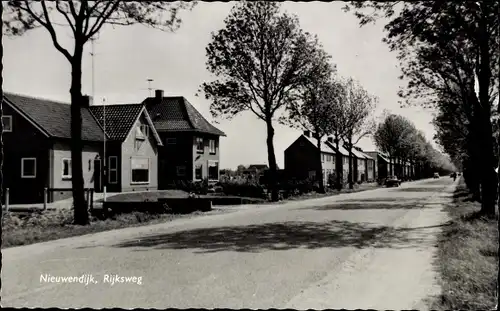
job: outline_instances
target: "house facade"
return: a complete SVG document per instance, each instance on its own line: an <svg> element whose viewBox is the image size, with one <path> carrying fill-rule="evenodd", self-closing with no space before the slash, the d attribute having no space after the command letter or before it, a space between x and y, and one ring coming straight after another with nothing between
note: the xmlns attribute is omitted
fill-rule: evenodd
<svg viewBox="0 0 500 311"><path fill-rule="evenodd" d="M4 190L9 187L9 204L22 204L41 203L44 199L44 188L49 188L47 200L51 202L72 197L72 165L70 144L71 140L71 116L69 104L33 97L9 93L4 93L3 102L3 116L2 121L5 126L5 130L3 134L4 148ZM105 183L105 176L125 176L127 171L118 165L122 160L118 154L115 162L117 166L112 166L106 171L102 160L104 155L104 131L89 107L88 97L82 104L81 108L82 120L82 160L84 188L93 188L100 191ZM108 150L126 148L126 142L114 141L107 135L109 146ZM143 153L151 158L154 164L156 155L145 148ZM109 131L122 125L111 122L108 126ZM152 175L150 184L155 184L156 175ZM127 178L122 178L117 181L121 186L121 181ZM121 187L118 191L123 191L127 187ZM110 163L114 161L112 157Z"/></svg>
<svg viewBox="0 0 500 311"><path fill-rule="evenodd" d="M89 107L90 111L102 128L106 125L107 140L106 145L106 174L102 178L104 182L96 184L95 187L98 191L102 189L101 185L106 184L108 191L113 192L146 191L158 189L158 155L159 149L162 145L160 138L144 105L140 104L122 104L120 105L101 105Z"/></svg>
<svg viewBox="0 0 500 311"><path fill-rule="evenodd" d="M382 153L378 151L366 151L368 152L364 152L371 157L374 161L374 180L378 180L387 178L390 174L390 162L389 157Z"/></svg>
<svg viewBox="0 0 500 311"><path fill-rule="evenodd" d="M319 168L318 156L321 160L322 179L326 186L329 182L329 176L336 172L336 151L332 145L333 141L331 138L321 141L320 148L318 151L317 141L309 131L306 131L296 139L284 152L285 166L285 171L288 178L300 180L312 179L316 178L316 175ZM346 179L348 168L348 158L344 150L341 150L342 158L342 178Z"/></svg>
<svg viewBox="0 0 500 311"><path fill-rule="evenodd" d="M154 97L146 98L143 102L150 116L163 144L158 153L158 189L174 188L177 182L186 181L196 181L207 180L210 184L219 181L220 153L219 142L224 133L212 125L183 97L164 96L163 90L156 90Z"/></svg>

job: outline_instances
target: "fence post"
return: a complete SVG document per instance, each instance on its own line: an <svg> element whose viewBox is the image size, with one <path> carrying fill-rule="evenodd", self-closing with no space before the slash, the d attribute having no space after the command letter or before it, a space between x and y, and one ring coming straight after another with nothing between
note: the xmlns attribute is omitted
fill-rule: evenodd
<svg viewBox="0 0 500 311"><path fill-rule="evenodd" d="M48 191L48 190L45 186L44 190L43 201L43 210L44 212L47 208L47 201L48 195L47 197Z"/></svg>
<svg viewBox="0 0 500 311"><path fill-rule="evenodd" d="M9 188L6 188L5 197L5 208L7 212L9 208Z"/></svg>

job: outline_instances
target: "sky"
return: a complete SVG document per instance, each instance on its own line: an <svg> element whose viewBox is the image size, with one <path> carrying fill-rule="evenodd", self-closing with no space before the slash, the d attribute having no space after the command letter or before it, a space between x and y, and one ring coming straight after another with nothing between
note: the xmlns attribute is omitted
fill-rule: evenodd
<svg viewBox="0 0 500 311"><path fill-rule="evenodd" d="M180 13L183 20L181 27L174 33L147 28L141 25L104 27L94 45L94 101L110 104L142 102L149 94L147 79L152 79L151 88L164 90L166 96L184 96L204 117L226 133L227 137L222 137L220 143L220 167L233 169L242 164L267 164L266 129L265 123L250 112L246 112L229 120L211 118L209 107L210 103L201 96L195 96L201 84L214 79L206 69L205 47L210 43L211 33L224 28L224 20L235 2L199 3L193 10ZM384 35L382 22L360 28L357 20L353 15L342 11L343 2L285 2L281 8L285 11L296 14L303 29L318 36L326 51L330 54L340 76L355 78L370 93L378 98L379 102L374 114L378 115L385 109L409 118L431 141L435 130L432 125L432 112L419 107L400 108L397 92L403 84L397 77L401 74L395 54L381 41ZM4 49L4 91L61 101L70 102L70 64L54 47L47 30L40 28L28 32L21 37L9 38L4 37L3 43ZM274 144L278 166L284 168L284 150L300 135L301 131L276 124ZM92 95L92 70L91 43L86 45L83 68L83 93ZM63 46L72 49L71 38L67 30L57 29ZM367 138L357 145L367 152L376 149L371 139Z"/></svg>

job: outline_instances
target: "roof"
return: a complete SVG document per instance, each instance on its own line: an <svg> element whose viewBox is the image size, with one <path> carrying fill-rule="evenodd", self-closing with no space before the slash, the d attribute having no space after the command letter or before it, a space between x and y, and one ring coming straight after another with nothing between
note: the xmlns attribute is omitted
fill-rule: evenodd
<svg viewBox="0 0 500 311"><path fill-rule="evenodd" d="M264 164L251 164L253 165L249 165L247 169L249 170L250 169L268 169L268 165Z"/></svg>
<svg viewBox="0 0 500 311"><path fill-rule="evenodd" d="M335 154L335 150L330 147L326 142L324 139L322 142L321 140L320 151L323 152L333 154ZM310 137L308 137L302 134L301 136L303 137L310 142L317 148L317 139Z"/></svg>
<svg viewBox="0 0 500 311"><path fill-rule="evenodd" d="M388 158L388 156L383 153L379 151L371 151L368 153L373 153L377 154L380 158L388 163L390 162Z"/></svg>
<svg viewBox="0 0 500 311"><path fill-rule="evenodd" d="M148 112L151 117L158 132L197 132L217 135L220 136L226 136L225 133L209 123L184 97L179 96L177 97L163 97L160 102L156 97L148 97L143 102L146 106Z"/></svg>
<svg viewBox="0 0 500 311"><path fill-rule="evenodd" d="M125 140L132 126L137 119L138 115L142 110L144 106L141 104L118 104L116 105L94 105L89 108L101 127L104 128L104 115L105 117L105 123L107 136L112 140Z"/></svg>
<svg viewBox="0 0 500 311"><path fill-rule="evenodd" d="M98 122L100 126L104 129L104 124L106 133L109 139L122 141L126 139L132 128L141 114L144 113L145 117L158 144L162 145L161 140L143 104L118 104L114 105L94 105L89 107L91 112Z"/></svg>
<svg viewBox="0 0 500 311"><path fill-rule="evenodd" d="M71 104L50 100L5 92L3 93L6 103L12 105L14 109L20 113L46 135L55 138L71 138ZM104 133L87 108L81 108L82 122L82 140L87 141L102 141Z"/></svg>
<svg viewBox="0 0 500 311"><path fill-rule="evenodd" d="M339 145L340 153L345 156L349 156L349 152L340 144ZM336 147L334 143L331 143L327 141L326 143L334 150L335 153L336 151Z"/></svg>
<svg viewBox="0 0 500 311"><path fill-rule="evenodd" d="M363 152L359 150L355 147L356 148L352 148L352 152L357 158L362 159L374 159Z"/></svg>

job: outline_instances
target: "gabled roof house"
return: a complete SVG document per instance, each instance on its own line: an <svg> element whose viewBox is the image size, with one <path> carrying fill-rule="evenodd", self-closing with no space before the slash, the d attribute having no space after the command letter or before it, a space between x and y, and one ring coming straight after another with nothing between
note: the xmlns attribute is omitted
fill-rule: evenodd
<svg viewBox="0 0 500 311"><path fill-rule="evenodd" d="M70 104L61 102L5 92L3 97L4 151L4 190L9 187L10 203L43 203L44 188L53 189L48 194L48 202L71 197L71 187L72 169L70 145L71 137L71 119ZM161 142L149 116L143 105L128 105L106 106L106 138L104 132L102 118L104 109L97 106L90 106L90 97L81 105L82 125L82 157L84 186L100 192L105 182L109 182L111 191L153 189L157 187L157 180L155 168L157 161L157 150ZM103 159L105 142L107 148L106 159ZM104 160L108 169L104 169ZM143 132L142 137L137 132Z"/></svg>

